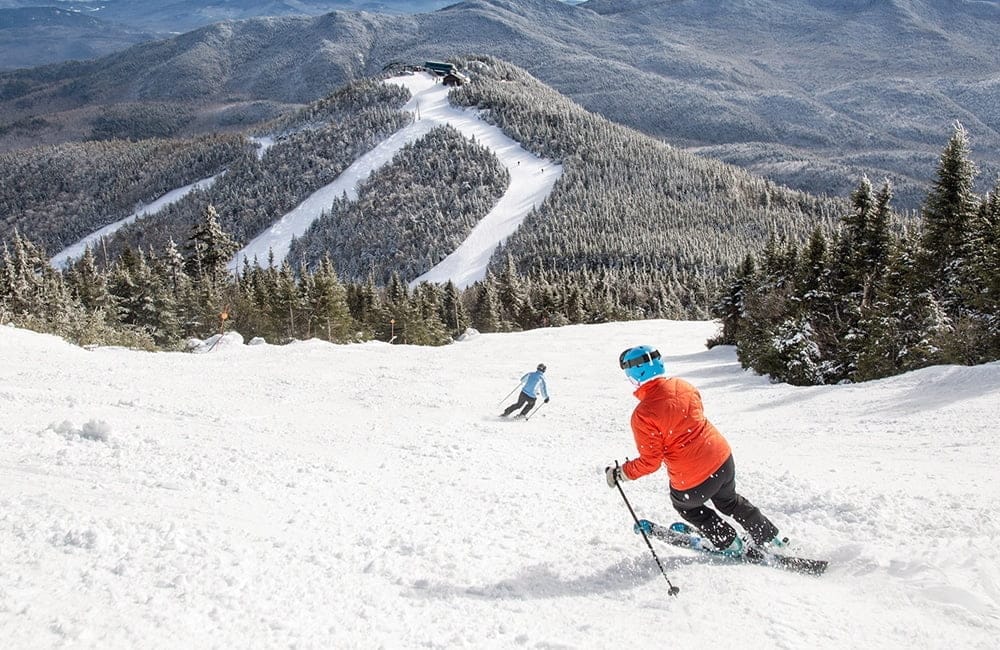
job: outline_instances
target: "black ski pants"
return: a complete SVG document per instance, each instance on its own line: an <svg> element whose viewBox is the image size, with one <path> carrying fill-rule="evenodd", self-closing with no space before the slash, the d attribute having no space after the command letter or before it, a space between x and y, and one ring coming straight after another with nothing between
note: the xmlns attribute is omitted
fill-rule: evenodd
<svg viewBox="0 0 1000 650"><path fill-rule="evenodd" d="M520 415L525 416L529 413L536 403L536 398L527 394L522 391L519 395L516 403L510 406L503 412L503 416L507 416L520 407L525 406L521 412Z"/></svg>
<svg viewBox="0 0 1000 650"><path fill-rule="evenodd" d="M771 540L778 534L778 530L771 521L764 516L757 507L736 492L735 465L732 454L720 467L702 483L690 489L678 490L671 486L671 502L682 518L693 525L719 549L727 548L737 536L736 530L705 504L709 499L718 511L732 518L743 527L757 545L761 545Z"/></svg>

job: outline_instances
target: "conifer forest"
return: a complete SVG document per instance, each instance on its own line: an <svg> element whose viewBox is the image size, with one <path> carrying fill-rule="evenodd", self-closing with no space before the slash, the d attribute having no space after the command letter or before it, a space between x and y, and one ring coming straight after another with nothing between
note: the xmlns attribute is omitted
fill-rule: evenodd
<svg viewBox="0 0 1000 650"><path fill-rule="evenodd" d="M456 247L508 186L507 173L490 151L446 128L436 129L401 152L360 187L358 201L337 200L282 260L247 261L234 274L226 267L240 246L413 117L399 110L409 93L376 80L361 81L251 133L175 139L103 140L30 149L0 155L0 173L8 180L0 191L0 322L56 334L82 345L123 345L147 349L185 349L186 342L230 330L276 343L315 337L339 343L374 340L440 346L471 328L485 333L646 318L719 319L722 330L708 344L736 345L742 365L790 384L859 382L938 363L974 364L1000 359L1000 182L986 195L976 195L970 135L956 122L919 214L895 212L890 182L862 178L850 197L819 197L782 187L728 165L689 154L585 111L516 67L486 56L457 60L472 81L451 91L451 102L474 108L532 153L558 161L565 171L548 198L494 254L484 279L470 286L409 284ZM127 213L137 203L215 173L217 180L152 217L136 219L62 270L51 266L49 255ZM276 134L277 143L261 156L250 137Z"/></svg>

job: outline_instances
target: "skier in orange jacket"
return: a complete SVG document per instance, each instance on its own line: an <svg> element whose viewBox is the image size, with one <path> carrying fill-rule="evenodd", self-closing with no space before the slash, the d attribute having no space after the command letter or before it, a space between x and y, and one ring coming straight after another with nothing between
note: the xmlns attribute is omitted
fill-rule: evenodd
<svg viewBox="0 0 1000 650"><path fill-rule="evenodd" d="M705 504L711 499L715 508L740 524L759 547L767 544L784 545L774 524L755 506L735 491L735 466L729 444L722 435L705 417L699 392L693 385L679 378L667 378L659 352L650 346L637 346L625 350L620 356L619 365L638 388L634 393L640 402L632 414L631 424L639 457L619 465L608 466L605 471L609 487L614 488L618 482L635 479L658 470L663 463L667 466L672 505L684 519L696 527L715 549L731 554L742 553L744 543L735 529Z"/></svg>

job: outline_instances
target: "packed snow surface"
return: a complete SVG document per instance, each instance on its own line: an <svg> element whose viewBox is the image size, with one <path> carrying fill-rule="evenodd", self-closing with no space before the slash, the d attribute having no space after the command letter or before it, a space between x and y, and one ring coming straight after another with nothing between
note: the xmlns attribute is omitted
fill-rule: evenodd
<svg viewBox="0 0 1000 650"><path fill-rule="evenodd" d="M995 648L1000 629L998 437L1000 365L937 367L862 385L799 388L773 383L741 369L731 348L704 349L713 323L648 321L479 335L439 348L307 341L284 346L244 344L235 333L200 346L201 354L139 352L113 348L80 349L55 338L8 327L0 328L0 644L5 648L644 648L648 647L899 648ZM701 389L707 413L734 446L739 489L776 522L798 555L830 559L828 574L817 578L756 566L714 563L693 552L652 542L679 596L667 596L667 586L616 490L608 489L602 468L636 454L627 421L636 399L616 363L620 350L642 342L660 347L668 369ZM545 362L552 400L525 423L496 417L522 374ZM639 516L666 523L675 520L663 470L622 486Z"/></svg>

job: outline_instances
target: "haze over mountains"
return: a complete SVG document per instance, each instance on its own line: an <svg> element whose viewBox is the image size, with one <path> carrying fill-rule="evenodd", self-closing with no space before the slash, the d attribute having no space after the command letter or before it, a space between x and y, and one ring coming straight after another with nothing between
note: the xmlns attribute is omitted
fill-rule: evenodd
<svg viewBox="0 0 1000 650"><path fill-rule="evenodd" d="M72 60L83 60L107 55L138 43L164 38L218 22L266 16L317 15L336 10L364 11L388 14L417 13L431 11L452 4L451 0L406 0L391 2L360 0L294 0L287 2L276 0L180 0L168 2L153 0L48 0L0 0L0 70L29 67Z"/></svg>
<svg viewBox="0 0 1000 650"><path fill-rule="evenodd" d="M0 74L0 149L88 137L101 105L147 102L169 103L192 114L176 133L183 135L219 128L223 110L254 105L256 109L229 121L241 125L325 95L351 80L378 73L387 63L487 53L513 62L590 110L692 151L734 163L791 187L844 197L864 173L893 180L899 206L917 208L954 120L962 121L970 133L985 190L1000 172L1000 66L1000 3L991 1L915 0L821 2L814 0L708 1L591 0L576 7L556 0L470 0L436 11L411 15L340 12L311 17L258 18L209 26L167 40L141 44L94 62L59 65Z"/></svg>

